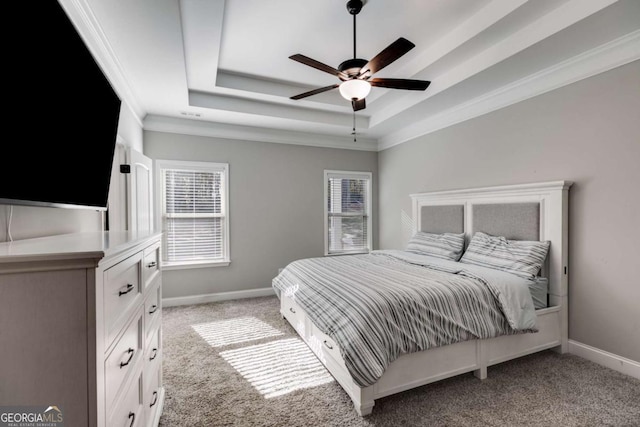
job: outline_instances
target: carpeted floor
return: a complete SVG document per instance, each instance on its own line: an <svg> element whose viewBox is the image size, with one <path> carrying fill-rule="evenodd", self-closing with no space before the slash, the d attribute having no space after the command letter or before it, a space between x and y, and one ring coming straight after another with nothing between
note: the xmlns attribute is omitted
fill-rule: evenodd
<svg viewBox="0 0 640 427"><path fill-rule="evenodd" d="M197 305L165 308L163 314L164 369L163 374L166 391L164 411L160 423L162 427L193 426L526 426L640 426L640 381L572 355L561 355L546 351L488 368L488 379L481 381L469 373L377 400L372 415L362 418L357 415L349 398L298 339L296 333L279 314L279 302L275 296Z"/></svg>

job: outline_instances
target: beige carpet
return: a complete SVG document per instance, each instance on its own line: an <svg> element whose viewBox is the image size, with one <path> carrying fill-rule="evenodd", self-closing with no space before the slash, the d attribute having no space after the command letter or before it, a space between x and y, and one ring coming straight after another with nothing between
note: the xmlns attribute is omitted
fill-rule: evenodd
<svg viewBox="0 0 640 427"><path fill-rule="evenodd" d="M377 400L372 415L362 418L358 416L345 392L327 373L297 337L293 329L279 315L279 302L275 296L199 305L165 308L163 321L165 404L160 426L428 426L640 426L640 381L572 355L561 355L548 351L489 367L487 380L481 381L469 373Z"/></svg>

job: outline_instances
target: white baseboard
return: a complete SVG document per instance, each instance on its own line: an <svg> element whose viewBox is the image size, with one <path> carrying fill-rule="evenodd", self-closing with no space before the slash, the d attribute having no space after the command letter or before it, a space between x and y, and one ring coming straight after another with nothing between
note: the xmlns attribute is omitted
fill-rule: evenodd
<svg viewBox="0 0 640 427"><path fill-rule="evenodd" d="M163 298L162 302L164 307L168 307L186 305L200 304L221 301L257 297L270 296L275 295L274 291L272 287L248 290L236 291L196 295L183 297Z"/></svg>
<svg viewBox="0 0 640 427"><path fill-rule="evenodd" d="M578 356L635 378L640 379L640 363L599 349L582 343L571 340L569 340L569 353L574 354Z"/></svg>

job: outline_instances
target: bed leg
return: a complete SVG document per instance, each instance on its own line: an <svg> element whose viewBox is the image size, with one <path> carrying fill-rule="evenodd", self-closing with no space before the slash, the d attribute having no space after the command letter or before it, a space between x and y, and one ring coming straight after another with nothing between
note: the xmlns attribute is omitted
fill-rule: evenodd
<svg viewBox="0 0 640 427"><path fill-rule="evenodd" d="M373 386L362 388L356 386L353 391L355 392L351 396L354 407L359 416L365 416L371 414L374 406L375 402L373 398Z"/></svg>
<svg viewBox="0 0 640 427"><path fill-rule="evenodd" d="M374 401L370 401L372 402L366 404L360 405L356 405L354 404L355 409L359 416L365 416L371 414L374 406Z"/></svg>
<svg viewBox="0 0 640 427"><path fill-rule="evenodd" d="M568 353L568 343L563 342L561 345L554 347L551 350L559 354L563 354Z"/></svg>
<svg viewBox="0 0 640 427"><path fill-rule="evenodd" d="M487 340L476 340L476 362L479 369L473 371L473 375L478 379L483 380L487 378L487 362L486 357L488 345Z"/></svg>
<svg viewBox="0 0 640 427"><path fill-rule="evenodd" d="M479 369L473 371L473 375L477 378L481 380L483 380L487 378L487 368L488 367L484 366Z"/></svg>

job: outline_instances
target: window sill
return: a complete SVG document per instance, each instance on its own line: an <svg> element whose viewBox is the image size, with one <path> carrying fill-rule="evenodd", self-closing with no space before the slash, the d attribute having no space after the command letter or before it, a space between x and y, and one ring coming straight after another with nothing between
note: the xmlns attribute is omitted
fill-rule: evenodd
<svg viewBox="0 0 640 427"><path fill-rule="evenodd" d="M230 260L225 260L223 261L195 261L189 262L171 263L163 262L162 267L162 271L171 270L191 269L200 268L226 267L230 265Z"/></svg>
<svg viewBox="0 0 640 427"><path fill-rule="evenodd" d="M329 253L325 253L325 256L336 256L347 255L362 254L366 254L370 253L370 250L366 249L367 250L351 251L339 252Z"/></svg>

